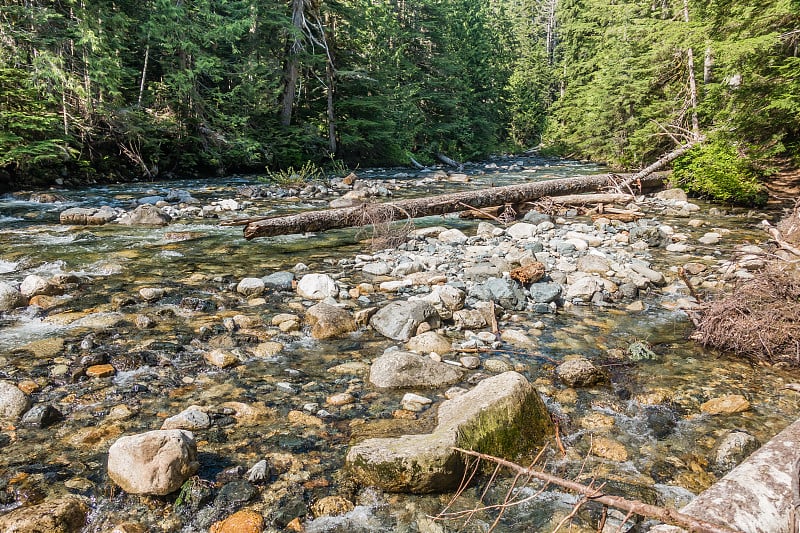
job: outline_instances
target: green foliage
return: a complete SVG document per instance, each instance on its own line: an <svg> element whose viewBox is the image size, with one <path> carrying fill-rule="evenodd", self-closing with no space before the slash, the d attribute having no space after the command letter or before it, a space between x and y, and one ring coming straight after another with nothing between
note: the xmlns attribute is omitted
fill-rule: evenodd
<svg viewBox="0 0 800 533"><path fill-rule="evenodd" d="M300 186L312 182L321 181L324 177L324 170L318 165L310 161L306 161L303 165L296 169L291 166L283 169L275 170L268 170L265 180L285 187Z"/></svg>
<svg viewBox="0 0 800 533"><path fill-rule="evenodd" d="M699 146L675 161L672 181L690 193L719 202L748 205L762 205L766 202L767 196L763 186L758 180L757 174L750 162L739 154L735 146L723 140L715 140Z"/></svg>

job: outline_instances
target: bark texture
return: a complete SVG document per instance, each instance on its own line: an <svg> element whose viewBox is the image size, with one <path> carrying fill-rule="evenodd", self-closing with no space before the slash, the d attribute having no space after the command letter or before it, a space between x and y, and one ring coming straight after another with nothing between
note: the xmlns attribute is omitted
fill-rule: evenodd
<svg viewBox="0 0 800 533"><path fill-rule="evenodd" d="M618 184L608 173L559 179L454 193L385 203L365 204L360 206L314 211L250 221L244 228L244 237L248 239L298 233L324 231L332 229L367 225L397 220L445 214L464 210L464 203L477 209L507 204L518 204L547 196L555 196L593 191L609 186L613 187ZM661 182L664 176L654 174L643 175L638 181L643 184Z"/></svg>

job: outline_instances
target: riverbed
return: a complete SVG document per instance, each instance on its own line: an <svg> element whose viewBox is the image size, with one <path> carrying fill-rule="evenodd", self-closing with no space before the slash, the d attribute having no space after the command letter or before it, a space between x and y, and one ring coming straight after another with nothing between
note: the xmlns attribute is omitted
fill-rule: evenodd
<svg viewBox="0 0 800 533"><path fill-rule="evenodd" d="M411 295L425 296L431 287L383 291L378 287L393 276L364 272L364 265L390 261L394 255L430 253L425 238L387 250L373 249L366 230L347 230L244 241L239 227L220 224L237 219L326 207L339 192L328 184L313 190L271 187L278 193L253 194L252 188L267 187L257 176L234 176L210 181L188 180L51 191L59 201L42 203L21 192L0 198L0 280L16 285L31 275L60 280L61 287L30 305L0 314L0 377L26 391L34 405L51 405L61 416L40 428L6 420L0 436L0 504L4 512L69 493L87 496L92 504L86 532L105 532L122 523L140 524L147 531L202 531L242 507L257 509L265 518L268 532L303 525L307 531L455 531L460 522L432 520L446 505L451 495L410 496L355 486L341 472L348 444L368 436L429 431L444 390L415 390L433 400L433 406L418 413L399 413L403 391L375 390L365 375L372 361L397 343L363 326L353 333L326 340L313 339L302 319L294 326L275 320L276 314L302 316L310 302L296 295L291 285L248 297L236 290L242 280L283 272L328 274L342 290L336 299L352 312ZM758 225L781 214L718 207L692 200L692 210L669 202L642 203L640 224L668 228L669 245L635 247L626 251L664 275L665 283L639 290L634 298L511 310L500 315L500 328L520 330L531 342L523 346L489 341L452 327L442 332L482 362L476 373L485 376L504 368L522 373L536 386L559 424L564 453L554 448L547 463L554 471L583 481L598 478L612 491L658 504L679 507L722 475L715 462L719 440L732 430L744 431L763 444L800 415L796 392L782 388L797 375L706 350L688 339L692 325L681 308L689 296L676 271L686 264L700 265L692 281L711 294L748 273L729 263L768 239ZM194 500L176 502L177 496L147 497L124 494L107 478L107 448L119 437L160 428L163 421L195 404L210 414L211 427L196 432L200 464ZM396 169L356 171L381 200L601 172L597 165L521 157L495 159L453 176ZM70 207L109 207L128 210L141 198L168 195L170 190L186 193L197 202L165 226L70 226L59 224L59 214ZM507 511L495 531L549 531L573 508L575 497L549 488L538 497ZM605 385L569 388L554 377L557 364L578 354L590 360L609 376ZM417 220L416 229L443 225L477 239L479 222L448 216ZM553 232L596 228L590 217L567 211L553 216ZM343 516L313 516L313 503L337 495L356 506ZM737 395L747 399L747 409L714 415L700 408L710 400ZM220 369L203 358L212 349L228 350L238 357L237 364ZM264 458L271 466L265 479L245 483L248 469ZM478 513L465 529L484 532L495 518L492 512ZM577 515L574 527L591 530L597 517L591 509ZM628 353L634 343L644 343L656 357L636 360ZM468 490L456 505L473 506L482 489ZM437 269L453 282L463 265L448 265ZM505 497L502 480L486 494L489 500ZM607 454L591 451L599 438L611 443ZM336 406L329 398L346 392L353 400ZM89 369L110 364L110 373L94 374ZM712 245L701 241L710 233L720 236ZM464 245L487 245L488 239Z"/></svg>

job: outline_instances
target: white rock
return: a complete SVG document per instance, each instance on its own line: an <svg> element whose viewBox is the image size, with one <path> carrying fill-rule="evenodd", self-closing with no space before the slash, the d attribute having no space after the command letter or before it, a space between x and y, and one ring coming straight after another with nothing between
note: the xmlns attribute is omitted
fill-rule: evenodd
<svg viewBox="0 0 800 533"><path fill-rule="evenodd" d="M314 300L322 300L329 296L334 297L338 295L338 289L334 280L326 274L305 274L299 281L297 285L297 292L302 297Z"/></svg>
<svg viewBox="0 0 800 533"><path fill-rule="evenodd" d="M27 410L31 406L29 398L18 388L14 384L4 381L0 381L0 418L15 420Z"/></svg>
<svg viewBox="0 0 800 533"><path fill-rule="evenodd" d="M444 243L449 244L463 244L468 241L468 237L462 232L458 228L453 228L442 232L437 236L438 240Z"/></svg>
<svg viewBox="0 0 800 533"><path fill-rule="evenodd" d="M265 291L265 282L260 278L244 278L237 284L237 292L248 298L260 296Z"/></svg>
<svg viewBox="0 0 800 533"><path fill-rule="evenodd" d="M506 229L506 234L510 236L513 239L524 239L532 237L536 234L537 230L537 226L523 222L519 222Z"/></svg>
<svg viewBox="0 0 800 533"><path fill-rule="evenodd" d="M37 275L28 275L23 281L20 286L20 292L24 297L29 298L36 295L46 294L50 290L50 285L47 279Z"/></svg>

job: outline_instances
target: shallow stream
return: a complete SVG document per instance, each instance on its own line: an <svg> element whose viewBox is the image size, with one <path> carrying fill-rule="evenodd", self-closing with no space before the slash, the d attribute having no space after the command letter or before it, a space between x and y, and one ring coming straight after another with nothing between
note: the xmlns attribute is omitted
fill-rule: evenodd
<svg viewBox="0 0 800 533"><path fill-rule="evenodd" d="M364 274L346 266L355 255L370 252L364 231L349 230L244 241L239 227L220 226L222 220L324 207L326 199L250 199L246 208L211 218L182 219L162 228L116 225L75 227L58 224L59 213L68 207L109 205L126 208L137 198L170 189L186 190L203 204L237 196L237 187L257 183L254 175L212 180L135 184L57 191L67 201L39 204L18 193L0 198L0 280L17 283L32 272L48 277L61 273L75 276L65 296L54 296L45 308L33 306L0 315L0 379L29 386L33 402L55 405L65 418L42 430L7 423L0 434L0 512L69 491L91 497L93 510L87 532L110 531L116 523L137 522L150 531L202 531L239 505L221 500L216 490L264 457L270 457L274 472L249 503L262 511L271 530L281 530L296 517L305 522L306 531L452 531L461 523L429 521L448 503L448 496L385 495L351 486L339 473L350 440L399 430L393 416L403 394L374 391L362 370L333 374L328 369L347 362L368 363L394 343L366 329L339 340L315 341L305 331L283 332L269 325L272 315L301 310L301 300L275 291L253 306L236 294L238 280L292 269L300 262L351 287L367 280ZM645 310L631 311L621 306L576 306L551 314L518 313L512 324L537 338L537 350L504 349L484 356L502 358L536 384L559 421L566 457L553 451L550 468L588 482L593 476L605 482L610 491L677 507L718 478L713 466L714 443L727 431L740 428L764 443L799 416L798 394L782 387L798 375L705 350L687 339L691 324L674 302L685 295L674 268L692 260L714 266L731 257L736 245L767 240L757 227L762 217L744 210L710 213L710 206L699 202L703 230L687 226L685 218L652 212L661 223L697 237L714 227L729 230L720 244L681 254L651 248L652 261L674 284L642 297ZM117 436L158 429L163 420L194 404L212 408L212 429L197 432L202 479L210 491L194 505L175 506L175 495L156 499L116 492L105 474L106 451ZM516 157L472 175L469 183L429 181L391 169L359 172L361 179L388 180L394 198L598 172L598 166ZM549 489L539 497L508 510L495 531L549 531L572 509L574 497ZM251 342L247 335L280 342L285 347L273 355L249 358L232 369L221 370L204 363L200 343ZM570 390L554 381L553 368L571 354L580 354L605 367L612 377L610 386ZM342 495L359 505L346 516L310 519L309 504L328 495ZM704 415L699 408L708 399L740 393L752 404L750 410L730 415ZM588 455L590 443L597 434L623 444L626 456L615 460ZM231 335L224 326L226 317L252 316L266 325ZM623 354L636 341L647 341L658 358L632 363ZM417 223L457 227L472 235L478 222L440 216ZM435 407L402 424L407 431L424 431L435 415ZM114 376L94 379L81 372L90 364L111 363ZM485 532L495 516L479 512L465 529ZM340 392L353 393L355 404L328 406L325 399ZM138 295L145 286L165 289L163 297L149 303ZM577 516L574 530L591 530L592 510ZM455 507L473 505L480 492L468 490ZM486 499L504 498L504 482L496 482ZM509 172L502 169L519 158L523 168ZM251 416L242 415L241 403L249 406ZM420 391L433 398L442 391Z"/></svg>

